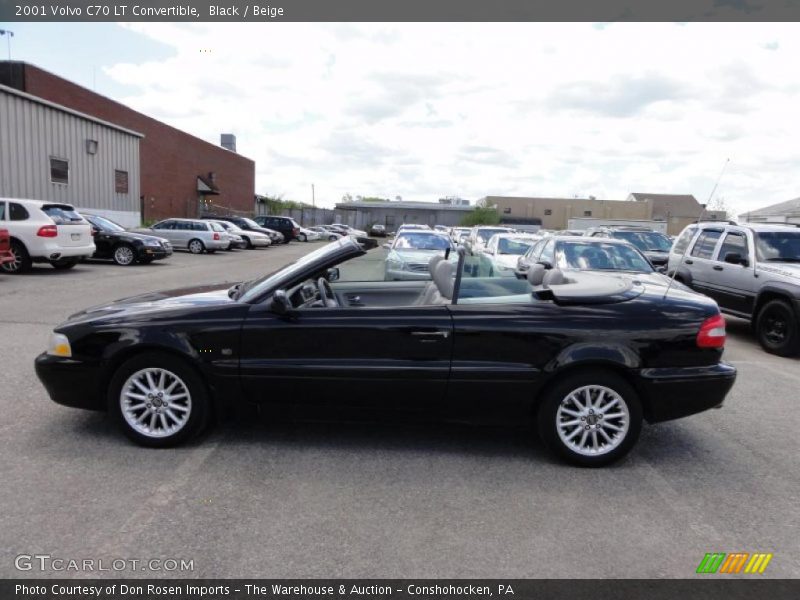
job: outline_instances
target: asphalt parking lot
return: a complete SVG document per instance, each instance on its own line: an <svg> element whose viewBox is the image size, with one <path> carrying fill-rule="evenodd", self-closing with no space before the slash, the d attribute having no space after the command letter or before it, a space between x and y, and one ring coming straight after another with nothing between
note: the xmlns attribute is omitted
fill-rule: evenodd
<svg viewBox="0 0 800 600"><path fill-rule="evenodd" d="M705 552L770 552L775 555L763 577L800 577L800 538L797 534L797 507L800 502L798 360L768 356L759 348L744 321L730 319L726 359L739 367L739 378L723 409L647 428L630 457L610 468L594 470L571 468L555 461L525 432L461 426L428 425L226 422L187 447L171 450L147 450L131 445L104 415L64 408L51 402L33 373L33 358L45 348L50 330L68 315L87 306L151 290L222 281L235 282L274 270L318 245L294 243L284 247L201 256L177 253L171 259L147 266L121 267L103 263L82 264L66 273L42 265L25 276L0 275L0 356L4 376L0 380L0 576L379 577L484 577L601 578L692 577ZM192 572L19 572L13 564L19 554L46 554L67 559L193 559Z"/></svg>

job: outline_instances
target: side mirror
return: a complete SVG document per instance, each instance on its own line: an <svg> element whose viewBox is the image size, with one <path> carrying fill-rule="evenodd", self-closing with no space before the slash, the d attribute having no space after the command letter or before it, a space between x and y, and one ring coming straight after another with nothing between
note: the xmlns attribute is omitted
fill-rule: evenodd
<svg viewBox="0 0 800 600"><path fill-rule="evenodd" d="M91 230L91 234L92 236L96 236L99 232L99 229L95 228L97 227L92 227Z"/></svg>
<svg viewBox="0 0 800 600"><path fill-rule="evenodd" d="M278 290L273 293L271 307L272 311L280 315L285 315L291 312L293 308L284 290Z"/></svg>
<svg viewBox="0 0 800 600"><path fill-rule="evenodd" d="M326 275L326 279L330 282L338 281L340 278L340 271L338 267L328 268Z"/></svg>
<svg viewBox="0 0 800 600"><path fill-rule="evenodd" d="M667 274L667 267L663 265L660 266L656 267L655 271L656 270L659 273Z"/></svg>
<svg viewBox="0 0 800 600"><path fill-rule="evenodd" d="M746 267L750 262L739 253L735 252L727 252L724 257L724 262L731 264L738 264Z"/></svg>
<svg viewBox="0 0 800 600"><path fill-rule="evenodd" d="M537 262L537 264L541 264L545 269L545 270L549 270L553 268L553 266L551 262L541 260Z"/></svg>
<svg viewBox="0 0 800 600"><path fill-rule="evenodd" d="M391 249L391 245L388 243L383 243L381 247L388 250L389 249Z"/></svg>

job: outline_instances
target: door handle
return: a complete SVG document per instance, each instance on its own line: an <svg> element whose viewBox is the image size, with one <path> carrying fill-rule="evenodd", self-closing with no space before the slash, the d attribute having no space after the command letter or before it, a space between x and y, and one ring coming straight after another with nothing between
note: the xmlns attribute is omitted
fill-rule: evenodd
<svg viewBox="0 0 800 600"><path fill-rule="evenodd" d="M693 261L689 259L688 259L684 260L685 265L686 264L691 264L689 265L693 264Z"/></svg>
<svg viewBox="0 0 800 600"><path fill-rule="evenodd" d="M412 331L410 332L412 336L421 337L438 337L447 338L450 334L450 332L445 330L441 330L437 331Z"/></svg>
<svg viewBox="0 0 800 600"><path fill-rule="evenodd" d="M718 265L714 265L716 266L713 266L713 269L717 271L723 271L723 267Z"/></svg>

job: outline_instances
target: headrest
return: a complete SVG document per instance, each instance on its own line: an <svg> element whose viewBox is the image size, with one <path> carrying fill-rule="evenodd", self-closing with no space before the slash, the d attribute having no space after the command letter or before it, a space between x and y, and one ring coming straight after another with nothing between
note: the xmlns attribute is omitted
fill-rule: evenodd
<svg viewBox="0 0 800 600"><path fill-rule="evenodd" d="M436 254L429 260L428 267L429 272L432 279L434 275L435 268L444 258L442 255Z"/></svg>
<svg viewBox="0 0 800 600"><path fill-rule="evenodd" d="M531 266L527 274L527 279L529 283L533 286L541 285L546 272L544 265L537 263Z"/></svg>
<svg viewBox="0 0 800 600"><path fill-rule="evenodd" d="M441 260L435 267L433 275L433 280L441 296L448 299L452 299L454 284L453 273L455 268L453 264L448 261Z"/></svg>

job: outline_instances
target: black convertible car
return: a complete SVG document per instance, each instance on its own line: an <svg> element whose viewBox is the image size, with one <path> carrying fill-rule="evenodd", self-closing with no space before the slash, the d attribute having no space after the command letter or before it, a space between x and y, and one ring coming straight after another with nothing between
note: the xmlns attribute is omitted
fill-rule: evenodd
<svg viewBox="0 0 800 600"><path fill-rule="evenodd" d="M430 281L346 282L338 270L367 252L355 239L348 237L324 246L266 277L227 288L220 286L147 294L82 311L55 329L48 351L36 358L36 371L54 401L68 406L110 411L130 438L146 446L173 446L201 430L213 416L234 402L281 403L313 410L335 406L364 413L391 410L459 421L534 423L546 444L570 462L597 467L625 455L637 440L643 419L654 422L686 416L720 405L735 381L735 368L721 362L726 327L714 301L688 291L656 289L632 275L564 272L535 265L526 279L469 277L469 251L430 260Z"/></svg>
<svg viewBox="0 0 800 600"><path fill-rule="evenodd" d="M120 266L128 266L137 263L145 264L172 256L173 249L169 241L163 238L129 231L117 223L105 217L85 213L81 215L91 224L96 251L91 258L110 259Z"/></svg>

